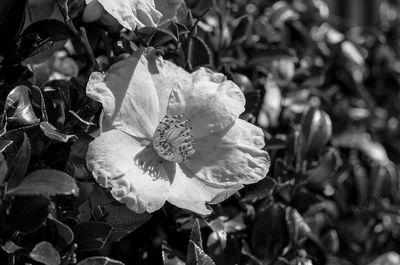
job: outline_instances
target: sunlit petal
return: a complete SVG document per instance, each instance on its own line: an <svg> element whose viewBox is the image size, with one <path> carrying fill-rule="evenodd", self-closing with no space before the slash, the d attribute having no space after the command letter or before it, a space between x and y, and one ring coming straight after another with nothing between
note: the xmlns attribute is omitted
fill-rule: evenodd
<svg viewBox="0 0 400 265"><path fill-rule="evenodd" d="M178 207L192 211L202 215L206 215L212 212L211 208L206 204L213 204L221 202L243 187L241 184L229 187L220 187L208 184L195 176L184 164L180 164L176 169L175 177L171 186L170 194L168 201Z"/></svg>
<svg viewBox="0 0 400 265"><path fill-rule="evenodd" d="M174 88L170 96L167 113L173 115L180 114L184 114L186 119L190 119L193 130L193 137L198 138L203 137L215 132L221 131L232 124L244 110L245 100L243 93L237 85L230 81L227 81L224 75L215 73L205 68L201 68L192 74L192 84L182 83L178 83Z"/></svg>
<svg viewBox="0 0 400 265"><path fill-rule="evenodd" d="M86 90L89 97L102 103L104 111L104 117L103 130L108 130L112 127L119 129L133 136L144 138L151 139L159 120L159 103L157 91L152 80L147 59L143 55L145 51L141 49L136 52L130 57L113 65L109 70L103 81L98 73L93 73L90 79Z"/></svg>
<svg viewBox="0 0 400 265"><path fill-rule="evenodd" d="M261 129L241 119L237 119L233 126L223 131L195 140L196 153L183 163L195 174L204 181L217 185L227 186L231 186L239 183L244 184L254 183L264 178L268 171L270 163L270 159L267 152L260 149L264 146L264 136Z"/></svg>
<svg viewBox="0 0 400 265"><path fill-rule="evenodd" d="M163 206L169 195L171 182L175 173L175 164L162 160L152 148L146 147L129 135L117 130L112 130L103 134L90 143L86 157L88 167L96 180L100 185L107 188L111 188L111 193L116 200L126 204L128 208L137 212L154 212Z"/></svg>
<svg viewBox="0 0 400 265"><path fill-rule="evenodd" d="M155 5L153 0L98 0L99 2L109 14L115 18L122 26L130 30L134 30L136 26L140 27L149 26L155 27L159 22L162 16L160 12L156 10Z"/></svg>

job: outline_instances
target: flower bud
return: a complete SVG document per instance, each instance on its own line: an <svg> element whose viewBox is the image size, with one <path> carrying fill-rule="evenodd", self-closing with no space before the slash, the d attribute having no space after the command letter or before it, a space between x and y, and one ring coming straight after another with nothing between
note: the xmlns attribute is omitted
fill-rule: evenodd
<svg viewBox="0 0 400 265"><path fill-rule="evenodd" d="M323 148L330 138L332 134L332 124L331 120L329 116L326 112L319 110L313 107L311 107L305 114L303 118L302 125L302 140L303 138L302 147L302 152L303 156L311 156L315 155Z"/></svg>

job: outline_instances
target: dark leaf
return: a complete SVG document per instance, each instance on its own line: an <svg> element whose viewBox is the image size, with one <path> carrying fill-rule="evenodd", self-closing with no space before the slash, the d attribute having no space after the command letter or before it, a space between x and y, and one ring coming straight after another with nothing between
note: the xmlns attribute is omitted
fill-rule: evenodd
<svg viewBox="0 0 400 265"><path fill-rule="evenodd" d="M14 141L9 148L6 149L5 153L7 161L8 170L7 179L8 185L8 189L12 189L19 185L25 176L29 164L30 158L30 150L31 150L29 141L28 137L25 133L19 132L17 133L11 133L4 136L5 139Z"/></svg>
<svg viewBox="0 0 400 265"><path fill-rule="evenodd" d="M86 160L85 158L89 143L90 143L93 138L89 135L85 134L80 134L82 135L77 135L78 140L73 143L70 153L69 158L66 169L67 172L78 180L85 179L92 179L91 173L86 166Z"/></svg>
<svg viewBox="0 0 400 265"><path fill-rule="evenodd" d="M261 65L268 65L272 63L273 61L277 61L282 59L291 60L296 60L296 58L292 51L287 49L282 49L274 48L276 49L266 50L260 51L255 54L254 53L254 57L251 57L248 63L249 66L254 67Z"/></svg>
<svg viewBox="0 0 400 265"><path fill-rule="evenodd" d="M267 176L262 180L255 185L251 186L249 190L246 194L241 200L245 203L253 203L257 201L265 198L272 195L274 189L276 185L276 181L273 179Z"/></svg>
<svg viewBox="0 0 400 265"><path fill-rule="evenodd" d="M14 141L8 140L0 140L0 152L4 152L7 147L10 146L13 142Z"/></svg>
<svg viewBox="0 0 400 265"><path fill-rule="evenodd" d="M76 135L67 135L60 132L52 125L49 122L45 121L40 123L40 127L44 134L49 138L53 140L65 143L70 141L74 141L78 139Z"/></svg>
<svg viewBox="0 0 400 265"><path fill-rule="evenodd" d="M59 265L61 262L60 254L58 252L49 242L43 241L39 243L33 248L33 249L30 254L30 257L34 260L42 263L46 265Z"/></svg>
<svg viewBox="0 0 400 265"><path fill-rule="evenodd" d="M297 210L290 207L285 208L285 217L291 245L295 247L299 245L309 234L311 231L310 227L308 225L303 218L298 212Z"/></svg>
<svg viewBox="0 0 400 265"><path fill-rule="evenodd" d="M8 214L6 218L7 223L15 229L21 232L26 233L31 233L35 231L42 226L48 215L50 203L49 199L43 196L19 196L14 198Z"/></svg>
<svg viewBox="0 0 400 265"><path fill-rule="evenodd" d="M4 250L6 253L11 254L19 250L23 249L23 248L17 245L13 242L12 241L8 241L2 245L3 252Z"/></svg>
<svg viewBox="0 0 400 265"><path fill-rule="evenodd" d="M42 169L33 172L26 176L19 185L15 188L8 191L8 194L15 195L51 195L56 194L65 195L69 195L71 194L77 196L79 192L79 190L74 179L65 173L60 171L49 169Z"/></svg>
<svg viewBox="0 0 400 265"><path fill-rule="evenodd" d="M190 238L189 240L193 241L196 244L201 248L203 248L202 245L202 240L200 228L200 224L198 219L195 219L195 221L193 225L193 227L191 231Z"/></svg>
<svg viewBox="0 0 400 265"><path fill-rule="evenodd" d="M8 41L0 42L0 55L7 57L12 57L14 54L15 46L15 42L18 35L22 29L23 24L25 16L25 9L27 1L25 0L18 1L12 0L2 0L0 3L0 33L2 37Z"/></svg>
<svg viewBox="0 0 400 265"><path fill-rule="evenodd" d="M232 236L227 236L225 242L225 246L221 245L220 238L215 231L209 235L207 242L207 252L209 255L215 262L217 264L231 265L240 264L241 254L240 247L237 239Z"/></svg>
<svg viewBox="0 0 400 265"><path fill-rule="evenodd" d="M325 184L332 175L336 173L337 169L341 166L342 162L339 152L334 147L329 147L329 148L320 153L319 160L319 165L314 168L310 169L307 173L308 177L309 186L317 186Z"/></svg>
<svg viewBox="0 0 400 265"><path fill-rule="evenodd" d="M162 246L162 254L163 264L166 265L185 265L185 262L180 259L174 251L174 250L171 249L167 242L163 241Z"/></svg>
<svg viewBox="0 0 400 265"><path fill-rule="evenodd" d="M189 69L194 69L201 66L210 66L213 64L213 60L212 53L210 49L206 43L205 44L204 40L199 37L196 36L189 39L187 60Z"/></svg>
<svg viewBox="0 0 400 265"><path fill-rule="evenodd" d="M200 249L203 249L201 233L200 228L200 224L198 219L195 219L191 232L187 251L186 264L189 265L196 265L197 255L195 247L196 244ZM190 243L192 242L193 244Z"/></svg>
<svg viewBox="0 0 400 265"><path fill-rule="evenodd" d="M31 63L41 63L50 57L54 52L63 48L67 40L74 36L69 28L61 21L53 19L47 19L35 22L30 25L23 31L18 43L17 54L18 58L26 64Z"/></svg>
<svg viewBox="0 0 400 265"><path fill-rule="evenodd" d="M186 265L192 265L190 264L197 265L215 265L214 261L196 244L192 241L189 241L189 248L192 248L194 251L195 259L194 263L191 263L187 262Z"/></svg>
<svg viewBox="0 0 400 265"><path fill-rule="evenodd" d="M0 153L0 185L5 180L7 173L8 169L6 159L5 161L4 157L2 153Z"/></svg>
<svg viewBox="0 0 400 265"><path fill-rule="evenodd" d="M76 242L78 245L77 252L97 250L103 248L107 241L111 233L112 226L103 222L93 221L82 223L78 225L73 229L75 236Z"/></svg>
<svg viewBox="0 0 400 265"><path fill-rule="evenodd" d="M72 230L69 227L58 220L51 216L48 218L48 222L53 225L59 236L63 239L64 242L63 247L72 243L74 239L74 235Z"/></svg>
<svg viewBox="0 0 400 265"><path fill-rule="evenodd" d="M129 209L124 205L118 202L114 202L114 203L106 205L102 207L102 212L106 218L102 219L113 227L112 236L111 236L113 240L118 241L123 237L129 234L141 226L151 218L151 214L146 212L142 213L137 213Z"/></svg>
<svg viewBox="0 0 400 265"><path fill-rule="evenodd" d="M5 0L0 2L0 25L4 24L3 23L14 3L14 0Z"/></svg>
<svg viewBox="0 0 400 265"><path fill-rule="evenodd" d="M7 128L8 130L38 123L39 121L34 112L31 102L29 94L30 90L27 86L21 85L14 88L8 95L6 100L4 109L7 117Z"/></svg>
<svg viewBox="0 0 400 265"><path fill-rule="evenodd" d="M288 243L288 233L287 228L285 224L285 210L282 205L277 204L273 204L264 211L258 214L257 218L254 225L251 236L252 247L255 256L267 264L269 264L273 261L279 256L283 249Z"/></svg>
<svg viewBox="0 0 400 265"><path fill-rule="evenodd" d="M79 262L77 265L124 265L124 263L118 261L107 257L96 256L94 257L87 258Z"/></svg>

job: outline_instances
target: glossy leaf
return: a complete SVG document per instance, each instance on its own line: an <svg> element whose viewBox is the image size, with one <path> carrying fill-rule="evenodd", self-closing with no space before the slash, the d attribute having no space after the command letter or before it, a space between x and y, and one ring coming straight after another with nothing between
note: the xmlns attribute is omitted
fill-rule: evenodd
<svg viewBox="0 0 400 265"><path fill-rule="evenodd" d="M19 185L25 176L30 161L30 157L31 149L28 137L25 133L19 132L5 135L5 139L8 139L13 141L9 148L7 148L5 153L7 157L7 161L8 171L7 175L8 189L12 189Z"/></svg>
<svg viewBox="0 0 400 265"><path fill-rule="evenodd" d="M2 245L3 252L4 250L6 253L11 254L19 250L23 249L23 248L17 245L13 242L12 241L8 241Z"/></svg>
<svg viewBox="0 0 400 265"><path fill-rule="evenodd" d="M55 218L51 216L48 218L48 222L54 227L57 232L57 233L64 242L64 246L68 245L72 243L74 239L74 235L72 230L66 225L60 221Z"/></svg>
<svg viewBox="0 0 400 265"><path fill-rule="evenodd" d="M8 95L5 104L4 109L7 116L7 129L12 129L34 124L39 122L39 120L34 113L29 94L31 92L27 86L21 85L14 88Z"/></svg>
<svg viewBox="0 0 400 265"><path fill-rule="evenodd" d="M197 265L215 265L214 261L203 251L201 247L200 247L195 243L193 241L189 241L189 248L192 248L194 251L195 259L193 263L189 263L191 262L187 261L186 265L192 265L190 264Z"/></svg>
<svg viewBox="0 0 400 265"><path fill-rule="evenodd" d="M42 263L46 265L59 265L61 262L60 254L58 252L49 242L43 241L39 243L33 248L33 249L30 254L30 257L34 260Z"/></svg>
<svg viewBox="0 0 400 265"><path fill-rule="evenodd" d="M195 244L198 248L203 249L202 237L200 229L200 224L198 219L195 219L191 232L187 251L186 264L189 265L196 265L197 255L195 247Z"/></svg>
<svg viewBox="0 0 400 265"><path fill-rule="evenodd" d="M13 195L51 195L55 194L60 195L69 195L71 194L77 196L79 191L78 187L74 179L68 175L63 172L55 170L47 169L41 169L33 172L26 176L19 185L15 188L8 191L8 194Z"/></svg>
<svg viewBox="0 0 400 265"><path fill-rule="evenodd" d="M57 128L56 128L48 122L46 121L40 123L40 127L44 134L49 138L53 140L65 143L67 142L74 141L78 139L76 135L70 135L64 134L58 131Z"/></svg>
<svg viewBox="0 0 400 265"><path fill-rule="evenodd" d="M54 52L63 48L67 40L74 36L71 31L62 21L51 19L47 19L35 22L28 26L23 32L18 42L17 53L18 58L26 64L31 63L41 63L50 57Z"/></svg>

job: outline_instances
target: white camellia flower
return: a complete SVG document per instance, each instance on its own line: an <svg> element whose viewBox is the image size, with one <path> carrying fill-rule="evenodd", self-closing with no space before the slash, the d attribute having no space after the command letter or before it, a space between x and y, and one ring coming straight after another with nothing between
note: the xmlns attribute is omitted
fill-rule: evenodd
<svg viewBox="0 0 400 265"><path fill-rule="evenodd" d="M183 0L86 0L87 5L84 11L83 17L83 21L88 22L92 22L100 19L103 24L110 25L114 24L114 19L121 25L129 30L133 30L137 27L139 28L147 26L151 27L155 27L174 17L178 9L183 2Z"/></svg>
<svg viewBox="0 0 400 265"><path fill-rule="evenodd" d="M87 88L87 95L103 104L102 134L90 143L86 158L88 166L97 182L104 187L111 188L111 192L115 199L126 204L129 209L138 212L152 212L161 208L167 201L179 207L205 215L212 212L207 205L221 202L247 184L258 182L266 176L269 168L270 160L267 152L261 150L265 144L263 130L237 117L244 111L245 99L240 88L221 74L202 67L191 74L156 55L154 50L146 50L142 47L130 57L113 65L105 76L96 72L91 75Z"/></svg>

